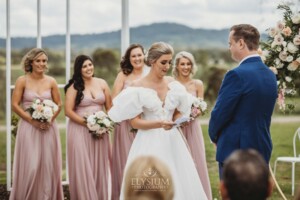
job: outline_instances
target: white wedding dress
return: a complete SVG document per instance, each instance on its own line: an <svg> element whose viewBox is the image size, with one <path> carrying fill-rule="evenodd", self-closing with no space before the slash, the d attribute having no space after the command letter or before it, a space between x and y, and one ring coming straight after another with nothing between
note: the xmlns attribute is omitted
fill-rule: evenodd
<svg viewBox="0 0 300 200"><path fill-rule="evenodd" d="M169 168L172 176L175 193L175 200L206 200L207 198L201 183L193 160L183 137L176 127L167 131L161 128L155 128L157 129L139 130L138 131L130 150L125 168L125 174L129 165L137 156L148 155L154 156L165 162ZM189 116L191 106L191 102L185 88L179 82L175 81L168 84L169 89L164 102L160 100L155 90L149 88L139 87L129 87L121 92L113 101L113 105L108 114L113 121L118 122L128 119L132 119L140 114L143 119L148 120L163 119L171 121L175 108L185 116ZM120 199L124 199L124 178L121 193Z"/></svg>

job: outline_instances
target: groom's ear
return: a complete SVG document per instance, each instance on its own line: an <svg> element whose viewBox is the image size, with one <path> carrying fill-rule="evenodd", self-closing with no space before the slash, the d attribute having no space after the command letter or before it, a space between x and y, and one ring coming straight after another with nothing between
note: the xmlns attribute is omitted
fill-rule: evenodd
<svg viewBox="0 0 300 200"><path fill-rule="evenodd" d="M219 187L222 199L223 200L228 200L231 198L229 198L227 189L224 183L225 182L221 180L220 183Z"/></svg>
<svg viewBox="0 0 300 200"><path fill-rule="evenodd" d="M239 39L238 44L240 48L241 51L242 49L247 48L247 46L244 40L245 39Z"/></svg>

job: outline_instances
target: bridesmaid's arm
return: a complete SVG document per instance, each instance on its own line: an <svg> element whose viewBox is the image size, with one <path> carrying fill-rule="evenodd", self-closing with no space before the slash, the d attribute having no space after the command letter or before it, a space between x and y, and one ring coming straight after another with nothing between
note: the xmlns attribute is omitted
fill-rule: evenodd
<svg viewBox="0 0 300 200"><path fill-rule="evenodd" d="M122 90L124 86L124 84L126 77L123 73L124 72L119 72L115 80L112 93L112 98L113 98L119 94Z"/></svg>
<svg viewBox="0 0 300 200"><path fill-rule="evenodd" d="M163 129L168 130L172 128L174 124L175 123L171 121L161 120L147 120L141 119L140 115L130 120L130 123L133 128L138 129L142 129L144 130L158 128L165 128Z"/></svg>
<svg viewBox="0 0 300 200"><path fill-rule="evenodd" d="M204 89L203 82L200 80L195 80L195 84L197 93L197 97L200 98L204 99Z"/></svg>
<svg viewBox="0 0 300 200"><path fill-rule="evenodd" d="M23 95L25 87L25 76L23 76L18 78L15 84L15 87L13 91L12 98L12 110L19 116L24 120L30 123L33 121L33 120L29 113L25 112L23 108L20 105Z"/></svg>
<svg viewBox="0 0 300 200"><path fill-rule="evenodd" d="M80 116L74 111L75 107L75 102L77 91L75 90L73 85L72 84L67 90L65 97L65 115L71 119L73 121L81 125L86 127L86 123L84 118Z"/></svg>
<svg viewBox="0 0 300 200"><path fill-rule="evenodd" d="M177 109L174 111L173 117L173 121L176 121L176 119L180 118L182 115Z"/></svg>
<svg viewBox="0 0 300 200"><path fill-rule="evenodd" d="M33 119L29 113L25 111L24 110L20 105L23 95L25 87L25 81L26 83L25 76L23 76L18 78L15 84L15 87L13 91L12 98L12 110L19 116L24 120L31 124L37 128L41 129L44 123L38 121Z"/></svg>
<svg viewBox="0 0 300 200"><path fill-rule="evenodd" d="M59 89L57 83L55 79L51 77L51 92L52 98L54 102L58 107L58 109L56 113L55 112L53 118L52 116L51 122L53 122L56 118L60 112L61 111L62 103L60 94Z"/></svg>
<svg viewBox="0 0 300 200"><path fill-rule="evenodd" d="M112 106L112 102L111 93L110 89L106 81L104 79L103 81L104 88L103 92L104 90L105 100L105 106L106 112L108 112Z"/></svg>

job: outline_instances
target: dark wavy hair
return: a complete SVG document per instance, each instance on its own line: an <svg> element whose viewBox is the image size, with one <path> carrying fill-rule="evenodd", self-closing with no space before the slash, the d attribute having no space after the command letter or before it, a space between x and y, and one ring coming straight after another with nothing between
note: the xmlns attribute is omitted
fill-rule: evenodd
<svg viewBox="0 0 300 200"><path fill-rule="evenodd" d="M72 77L69 81L64 88L65 93L66 93L69 87L73 84L74 84L74 87L77 92L75 102L75 106L78 106L83 98L84 98L84 96L83 92L85 88L84 83L84 81L82 77L81 70L83 66L83 64L86 60L90 60L93 64L93 62L92 58L86 55L80 55L76 57L74 64L74 72Z"/></svg>
<svg viewBox="0 0 300 200"><path fill-rule="evenodd" d="M136 48L140 48L145 55L144 50L144 49L142 45L138 44L131 44L127 49L124 56L123 56L121 60L120 65L122 71L125 75L129 75L133 70L133 67L130 61L130 55L132 50Z"/></svg>

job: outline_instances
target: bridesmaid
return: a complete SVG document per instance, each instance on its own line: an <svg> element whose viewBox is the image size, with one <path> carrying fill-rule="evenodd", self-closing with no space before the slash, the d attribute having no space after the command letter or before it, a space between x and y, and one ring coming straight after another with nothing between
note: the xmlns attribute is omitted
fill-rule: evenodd
<svg viewBox="0 0 300 200"><path fill-rule="evenodd" d="M123 172L131 145L134 139L135 134L130 125L128 121L124 121L115 126L113 143L112 156L112 200L117 200L119 198L123 176ZM131 44L126 51L124 56L122 58L120 65L122 71L118 74L114 83L113 92L113 98L116 96L124 89L133 81L138 79L144 76L149 72L150 68L146 67L144 61L145 56L143 46L139 44Z"/></svg>
<svg viewBox="0 0 300 200"><path fill-rule="evenodd" d="M65 87L65 115L70 118L67 128L68 160L69 180L70 196L72 200L81 200L85 199L92 200L109 200L110 198L111 183L110 166L110 150L109 135L105 134L102 138L98 139L93 138L87 127L84 117L88 115L104 109L107 111L111 108L111 101L110 90L105 80L94 77L94 67L92 59L85 55L80 55L75 59L74 68L74 72L73 76Z"/></svg>
<svg viewBox="0 0 300 200"><path fill-rule="evenodd" d="M208 198L208 199L212 199L212 195L206 160L205 149L204 141L200 124L197 119L192 121L182 128L183 133L186 138L188 144L198 172L201 181L205 192ZM193 55L188 52L182 51L177 53L175 57L175 64L173 67L173 75L175 79L185 86L188 92L195 96L199 98L204 98L204 90L202 81L198 80L192 78L197 68Z"/></svg>
<svg viewBox="0 0 300 200"><path fill-rule="evenodd" d="M22 63L25 73L25 75L19 77L16 82L12 97L12 108L15 113L19 115L21 119L18 126L14 155L13 176L13 184L10 196L10 200L14 200L18 199L27 200L37 199L42 200L63 200L63 191L61 181L61 169L62 165L61 154L61 149L59 131L55 119L59 113L61 108L61 100L59 90L55 79L44 74L47 69L48 55L43 49L38 48L34 48L27 53L24 57ZM25 111L32 104L35 99L46 100L51 100L58 105L58 109L52 118L50 122L41 122L33 119L29 113Z"/></svg>

